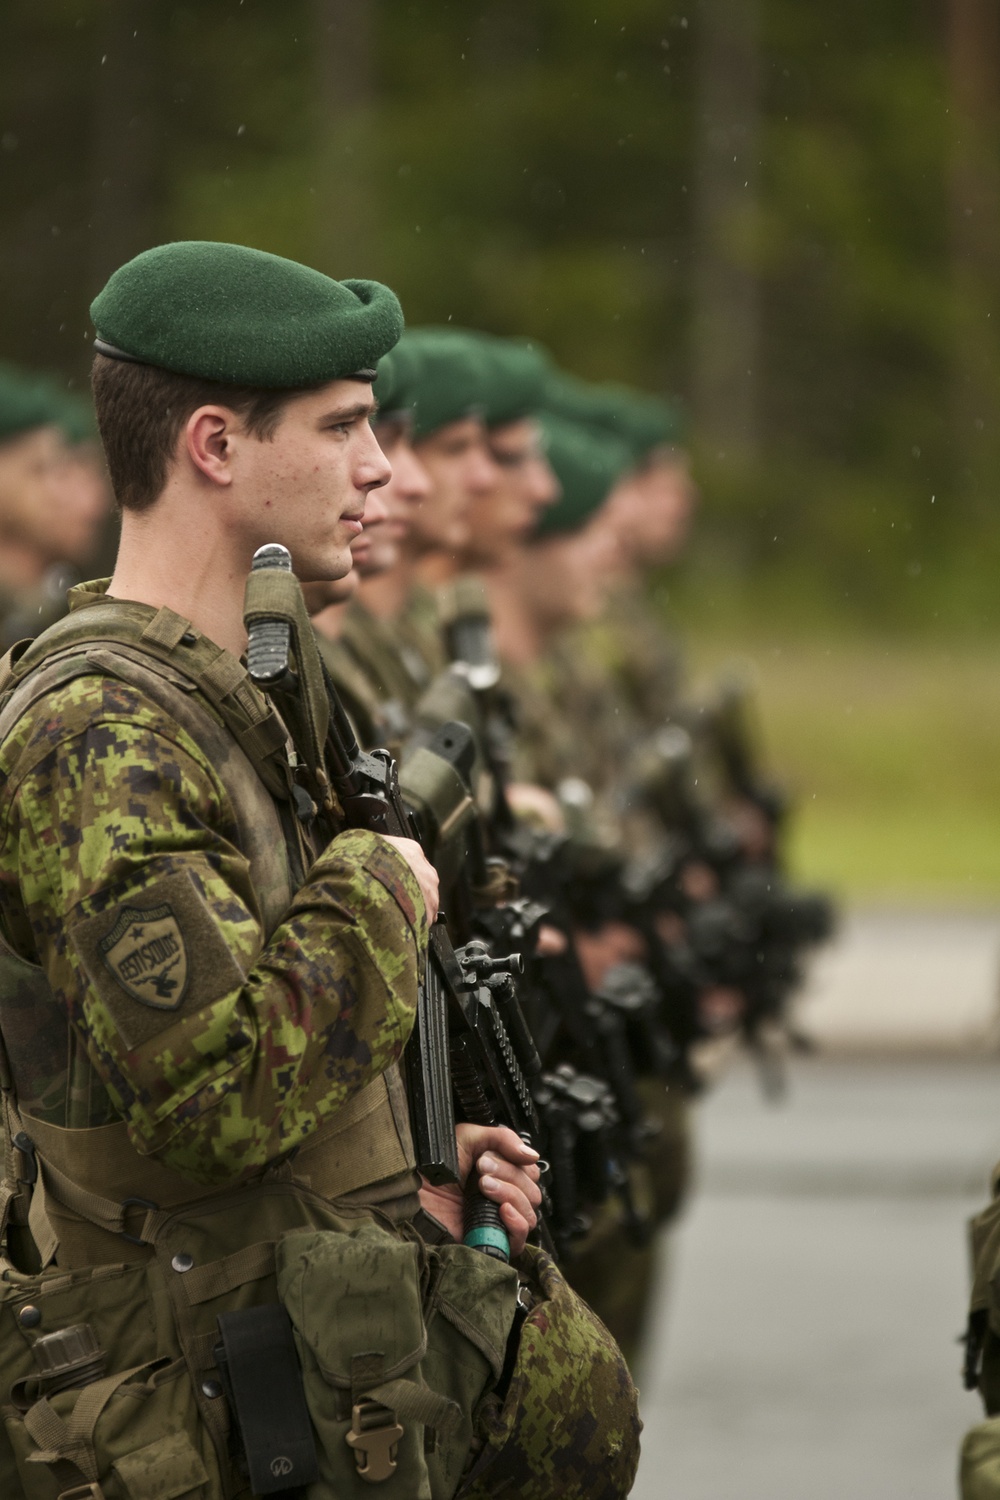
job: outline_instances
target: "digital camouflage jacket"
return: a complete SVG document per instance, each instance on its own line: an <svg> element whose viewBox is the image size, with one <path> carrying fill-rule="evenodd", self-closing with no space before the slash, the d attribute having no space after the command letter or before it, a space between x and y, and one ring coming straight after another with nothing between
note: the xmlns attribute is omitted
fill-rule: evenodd
<svg viewBox="0 0 1000 1500"><path fill-rule="evenodd" d="M347 830L323 849L273 930L267 930L226 787L212 759L161 705L113 675L94 670L54 688L16 723L0 747L0 928L16 954L41 966L51 986L54 1015L5 996L3 1026L16 1066L21 1110L54 1125L81 1128L124 1119L132 1145L197 1183L238 1182L306 1140L399 1057L412 1027L427 920L418 884L397 851L376 834Z"/></svg>

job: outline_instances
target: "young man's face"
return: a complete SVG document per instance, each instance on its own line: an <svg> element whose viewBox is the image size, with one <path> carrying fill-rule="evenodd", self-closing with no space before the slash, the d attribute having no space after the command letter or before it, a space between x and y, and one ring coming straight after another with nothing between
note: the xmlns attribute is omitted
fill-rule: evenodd
<svg viewBox="0 0 1000 1500"><path fill-rule="evenodd" d="M290 549L295 572L302 582L334 580L342 577L352 568L351 543L361 535L367 494L388 482L392 472L368 421L376 408L369 384L361 381L341 380L288 400L272 438L262 441L240 432L232 453L234 525L243 532L251 552L267 541L278 541Z"/></svg>
<svg viewBox="0 0 1000 1500"><path fill-rule="evenodd" d="M618 567L618 543L613 527L609 525L606 506L585 525L575 532L553 536L531 544L524 550L523 587L530 607L538 618L553 628L596 619L606 603Z"/></svg>
<svg viewBox="0 0 1000 1500"><path fill-rule="evenodd" d="M92 539L96 522L88 522L81 528L73 506L65 503L59 482L67 452L61 434L56 426L45 426L15 437L0 446L0 537L37 551L42 562L73 557Z"/></svg>
<svg viewBox="0 0 1000 1500"><path fill-rule="evenodd" d="M391 417L376 422L374 429L377 440L392 469L391 479L376 495L385 510L378 521L366 514L363 535L352 545L355 567L362 577L372 577L387 571L399 561L399 543L410 532L416 510L426 499L431 489L430 478L417 458L412 445L408 421Z"/></svg>
<svg viewBox="0 0 1000 1500"><path fill-rule="evenodd" d="M647 567L672 561L682 550L687 540L697 496L687 457L682 452L669 450L654 457L641 469L625 477L613 492L608 508L620 533L625 560L628 565Z"/></svg>
<svg viewBox="0 0 1000 1500"><path fill-rule="evenodd" d="M498 472L498 481L491 494L473 497L469 513L470 533L465 560L473 567L496 566L505 561L513 549L530 535L542 509L559 498L559 483L542 450L538 424L533 418L524 418L489 430L489 448Z"/></svg>
<svg viewBox="0 0 1000 1500"><path fill-rule="evenodd" d="M414 451L430 482L430 492L422 505L414 512L411 530L411 545L416 553L439 551L454 554L464 549L470 537L470 507L476 499L490 497L499 482L499 471L488 449L485 429L480 418L468 417L448 424L416 444Z"/></svg>

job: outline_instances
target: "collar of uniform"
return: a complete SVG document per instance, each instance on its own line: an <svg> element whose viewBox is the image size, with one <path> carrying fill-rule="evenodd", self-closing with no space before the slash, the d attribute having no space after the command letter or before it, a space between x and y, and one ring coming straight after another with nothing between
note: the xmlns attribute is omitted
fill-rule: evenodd
<svg viewBox="0 0 1000 1500"><path fill-rule="evenodd" d="M67 594L68 607L71 613L102 601L105 597L110 584L111 578L103 578L98 580L86 581L72 587Z"/></svg>

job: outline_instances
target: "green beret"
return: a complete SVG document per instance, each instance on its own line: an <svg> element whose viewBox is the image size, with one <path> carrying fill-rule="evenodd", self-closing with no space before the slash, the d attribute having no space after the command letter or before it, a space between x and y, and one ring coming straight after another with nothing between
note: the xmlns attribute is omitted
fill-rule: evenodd
<svg viewBox="0 0 1000 1500"><path fill-rule="evenodd" d="M634 465L631 449L611 433L544 412L541 421L546 454L562 488L561 497L542 511L534 535L537 540L581 529L601 507L618 481Z"/></svg>
<svg viewBox="0 0 1000 1500"><path fill-rule="evenodd" d="M378 402L381 415L412 413L416 399L416 383L419 359L416 349L410 347L408 335L379 360L373 392Z"/></svg>
<svg viewBox="0 0 1000 1500"><path fill-rule="evenodd" d="M552 371L551 359L540 346L526 340L477 333L472 336L478 343L484 358L486 377L483 416L488 427L499 427L537 413L543 405L546 383Z"/></svg>
<svg viewBox="0 0 1000 1500"><path fill-rule="evenodd" d="M445 425L472 416L482 416L485 398L485 363L477 339L465 331L444 327L426 327L406 332L398 347L405 358L413 358L411 383L414 436L417 440L427 437Z"/></svg>
<svg viewBox="0 0 1000 1500"><path fill-rule="evenodd" d="M205 241L179 241L147 250L116 271L91 305L98 352L195 377L233 385L284 389L309 388L371 370L402 333L403 317L397 298L388 288L374 281L336 281L296 262L248 247Z"/></svg>
<svg viewBox="0 0 1000 1500"><path fill-rule="evenodd" d="M98 436L96 417L91 399L79 393L66 391L59 393L57 421L68 444L74 446L96 440Z"/></svg>
<svg viewBox="0 0 1000 1500"><path fill-rule="evenodd" d="M679 406L624 385L612 383L594 384L560 371L553 371L546 382L545 407L554 414L608 430L631 448L634 463L640 463L657 447L682 441L684 434L684 418Z"/></svg>
<svg viewBox="0 0 1000 1500"><path fill-rule="evenodd" d="M60 425L61 409L55 386L44 377L26 372L6 363L0 363L0 442L6 442L39 428L51 425Z"/></svg>

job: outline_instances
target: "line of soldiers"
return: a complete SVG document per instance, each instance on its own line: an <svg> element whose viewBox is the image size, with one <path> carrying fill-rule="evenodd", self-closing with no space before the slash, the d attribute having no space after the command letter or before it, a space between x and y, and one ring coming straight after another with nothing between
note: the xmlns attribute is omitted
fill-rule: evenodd
<svg viewBox="0 0 1000 1500"><path fill-rule="evenodd" d="M81 1479L98 1498L307 1492L313 1500L378 1481L400 1494L614 1496L628 1493L638 1456L637 1398L628 1373L646 1328L656 1231L675 1217L689 1185L691 1109L706 1041L743 1035L775 1088L803 952L830 930L828 903L790 889L780 865L783 800L759 771L739 683L698 706L684 700L676 651L645 597L645 578L682 548L695 501L676 412L642 393L573 379L534 344L445 327L406 331L393 293L373 282L342 282L243 247L190 242L150 250L118 271L95 302L94 398L123 531L112 579L71 591L70 614L7 656L0 685L0 1074L4 1107L0 1377L9 1450L0 1451L4 1492L53 1497ZM458 1171L435 1176L425 1152L413 1059L436 1046L455 1115ZM428 996L435 974L451 987L449 1029L432 1041ZM58 423L8 425L4 459ZM405 808L393 826L375 789L397 777ZM303 594L265 566L286 547ZM17 509L0 486L0 529Z"/></svg>

